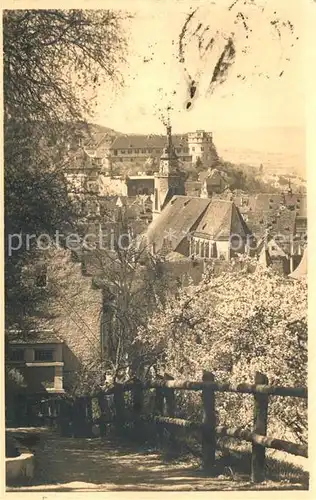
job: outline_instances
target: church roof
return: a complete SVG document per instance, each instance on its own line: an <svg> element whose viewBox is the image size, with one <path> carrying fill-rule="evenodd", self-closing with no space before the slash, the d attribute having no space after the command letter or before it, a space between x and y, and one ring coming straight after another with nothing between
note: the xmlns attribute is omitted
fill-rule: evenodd
<svg viewBox="0 0 316 500"><path fill-rule="evenodd" d="M171 200L165 207L155 220L150 224L146 233L146 239L149 244L154 244L156 253L162 248L165 240L169 242L172 251L176 251L178 246L198 222L207 208L211 201L210 199L204 199L196 197L178 196L173 196Z"/></svg>
<svg viewBox="0 0 316 500"><path fill-rule="evenodd" d="M214 199L209 205L195 231L196 235L206 236L215 240L228 240L233 233L245 238L250 232L238 209L233 202L221 199Z"/></svg>

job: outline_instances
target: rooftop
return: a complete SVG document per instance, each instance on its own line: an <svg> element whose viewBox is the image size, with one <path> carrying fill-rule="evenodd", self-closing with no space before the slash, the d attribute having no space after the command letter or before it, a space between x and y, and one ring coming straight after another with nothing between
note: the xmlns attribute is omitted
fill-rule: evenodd
<svg viewBox="0 0 316 500"><path fill-rule="evenodd" d="M154 244L156 253L163 248L164 240L169 240L172 251L175 251L179 245L201 218L211 201L210 199L204 199L197 197L177 196L173 196L169 203L165 207L156 219L150 224L146 233L146 238L149 244Z"/></svg>
<svg viewBox="0 0 316 500"><path fill-rule="evenodd" d="M129 135L124 135L117 137L112 144L110 149L123 149L134 148L143 149L141 148L151 149L155 148L160 150L166 147L167 143L167 139L165 135L137 135L131 134ZM177 135L172 135L172 142L175 147L188 147L188 139L187 135L179 135L175 134Z"/></svg>
<svg viewBox="0 0 316 500"><path fill-rule="evenodd" d="M10 344L58 344L63 343L63 340L55 333L51 330L31 330L24 332L21 330L8 330L7 333Z"/></svg>
<svg viewBox="0 0 316 500"><path fill-rule="evenodd" d="M209 205L198 225L195 231L195 234L204 235L216 240L228 240L232 234L238 235L245 239L250 232L239 211L233 202L220 199L214 199Z"/></svg>

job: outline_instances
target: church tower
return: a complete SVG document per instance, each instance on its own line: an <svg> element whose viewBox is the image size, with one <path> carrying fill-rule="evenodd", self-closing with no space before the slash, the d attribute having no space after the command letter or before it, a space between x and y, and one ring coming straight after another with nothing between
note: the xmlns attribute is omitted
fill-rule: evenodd
<svg viewBox="0 0 316 500"><path fill-rule="evenodd" d="M159 172L155 174L154 185L153 216L154 220L161 211L174 195L185 195L184 176L179 167L179 160L176 154L172 141L171 125L167 125L167 144L163 151L161 158L160 156Z"/></svg>

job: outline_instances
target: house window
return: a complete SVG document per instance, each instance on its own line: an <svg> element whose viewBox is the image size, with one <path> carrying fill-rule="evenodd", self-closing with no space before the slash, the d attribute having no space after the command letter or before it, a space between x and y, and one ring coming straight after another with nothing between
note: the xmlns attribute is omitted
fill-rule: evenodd
<svg viewBox="0 0 316 500"><path fill-rule="evenodd" d="M53 361L53 350L51 349L43 350L35 349L35 361Z"/></svg>
<svg viewBox="0 0 316 500"><path fill-rule="evenodd" d="M201 146L201 151L204 151L204 147Z"/></svg>
<svg viewBox="0 0 316 500"><path fill-rule="evenodd" d="M135 153L139 153L139 149L135 149Z"/></svg>
<svg viewBox="0 0 316 500"><path fill-rule="evenodd" d="M9 357L11 361L24 361L24 349L11 349L10 352Z"/></svg>
<svg viewBox="0 0 316 500"><path fill-rule="evenodd" d="M121 154L125 154L125 150L121 150Z"/></svg>
<svg viewBox="0 0 316 500"><path fill-rule="evenodd" d="M192 147L192 151L195 152L195 147Z"/></svg>
<svg viewBox="0 0 316 500"><path fill-rule="evenodd" d="M128 154L132 154L132 149L128 149Z"/></svg>
<svg viewBox="0 0 316 500"><path fill-rule="evenodd" d="M141 149L142 154L143 153L146 153L146 149Z"/></svg>
<svg viewBox="0 0 316 500"><path fill-rule="evenodd" d="M47 285L47 267L46 265L42 265L37 268L36 273L35 283L38 288L45 288Z"/></svg>

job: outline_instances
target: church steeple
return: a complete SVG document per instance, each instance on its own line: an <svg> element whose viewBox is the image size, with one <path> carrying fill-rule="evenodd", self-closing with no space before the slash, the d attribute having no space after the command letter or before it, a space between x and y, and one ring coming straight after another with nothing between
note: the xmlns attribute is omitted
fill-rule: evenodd
<svg viewBox="0 0 316 500"><path fill-rule="evenodd" d="M167 128L167 144L163 151L162 156L161 154L160 161L159 174L164 175L168 175L174 173L178 170L178 158L175 151L172 140L172 131L170 123L168 123Z"/></svg>
<svg viewBox="0 0 316 500"><path fill-rule="evenodd" d="M174 195L184 195L185 191L184 176L179 167L179 161L175 151L172 139L172 135L170 122L168 122L167 128L167 142L160 159L159 172L155 174L154 187L153 214L153 219L157 216Z"/></svg>

